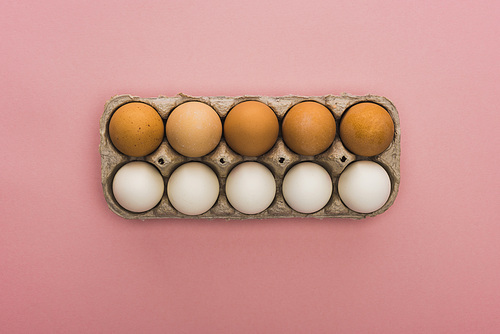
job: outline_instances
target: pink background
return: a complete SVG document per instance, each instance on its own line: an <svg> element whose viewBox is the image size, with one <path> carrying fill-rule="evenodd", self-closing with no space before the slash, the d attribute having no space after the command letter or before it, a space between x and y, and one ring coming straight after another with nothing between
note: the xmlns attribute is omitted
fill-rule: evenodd
<svg viewBox="0 0 500 334"><path fill-rule="evenodd" d="M500 6L498 1L229 1L79 1L3 1L0 5L1 114L0 211L0 325L3 333L498 333L500 329L500 225L498 211L500 194L499 151ZM100 185L99 122L105 102L114 95L127 93L147 97L180 93L195 95L271 95L378 94L392 99L400 113L402 138L401 187L395 203L385 214L361 221L300 219L232 221L161 220L141 222L124 220L108 210Z"/></svg>

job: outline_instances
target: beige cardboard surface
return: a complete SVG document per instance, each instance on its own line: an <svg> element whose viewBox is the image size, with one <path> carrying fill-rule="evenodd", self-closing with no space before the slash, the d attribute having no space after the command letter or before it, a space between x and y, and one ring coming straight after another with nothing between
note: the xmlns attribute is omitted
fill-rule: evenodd
<svg viewBox="0 0 500 334"><path fill-rule="evenodd" d="M103 192L109 208L119 216L130 219L189 218L261 219L270 218L309 217L324 218L332 217L358 219L383 213L395 202L400 182L400 124L398 111L388 98L373 95L355 96L345 94L338 96L331 95L319 96L283 96L279 97L255 96L225 97L227 96L198 97L179 94L171 97L144 98L128 95L115 96L106 103L100 122L100 136L101 172ZM223 138L213 152L199 158L187 158L174 151L165 138L159 148L148 156L137 158L128 157L116 150L109 137L108 124L113 112L122 105L134 101L144 102L154 107L165 122L170 112L178 105L188 101L199 101L211 105L223 120L231 108L238 103L247 100L257 100L270 106L276 114L280 123L288 110L294 105L303 101L314 101L324 104L334 115L338 129L338 125L343 113L354 104L367 101L374 102L384 107L392 117L395 127L394 140L382 154L369 158L354 155L343 146L337 131L333 144L324 152L316 156L302 156L294 153L285 145L280 134L276 143L270 151L260 157L249 157L238 155L228 147ZM167 184L170 174L181 164L191 161L197 161L205 163L215 171L219 178L220 190L219 197L215 205L202 215L192 216L185 215L175 210L169 202L166 193L156 207L144 213L133 213L122 208L115 200L112 193L112 180L117 170L126 163L137 160L150 162L159 169ZM337 190L338 177L347 165L358 160L372 160L382 165L390 176L392 187L390 197L384 206L377 211L367 214L357 213L347 208L340 199ZM275 176L277 189L273 203L261 213L252 215L243 214L232 208L225 195L225 180L230 170L239 163L244 161L257 161L269 168ZM293 165L305 161L317 162L329 172L334 185L333 194L325 207L315 213L305 214L294 211L286 204L281 191L281 186L284 175Z"/></svg>

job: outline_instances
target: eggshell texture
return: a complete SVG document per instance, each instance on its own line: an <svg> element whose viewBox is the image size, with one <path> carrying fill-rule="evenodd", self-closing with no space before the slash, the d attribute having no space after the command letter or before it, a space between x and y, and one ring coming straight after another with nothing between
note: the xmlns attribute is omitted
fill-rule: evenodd
<svg viewBox="0 0 500 334"><path fill-rule="evenodd" d="M298 154L311 156L319 154L326 150L332 143L334 139L336 131L336 127L335 120L330 110L323 105L319 103L311 101L305 101L294 106L286 113L282 126L282 135L286 145L293 151Z"/></svg>
<svg viewBox="0 0 500 334"><path fill-rule="evenodd" d="M368 157L378 155L387 149L394 137L394 123L388 112L381 106L377 104L369 102L365 102L356 104L348 109L341 120L339 134L343 143L349 150L355 154Z"/></svg>
<svg viewBox="0 0 500 334"><path fill-rule="evenodd" d="M290 207L296 211L303 213L312 213L320 210L326 205L332 195L333 187L332 179L326 170L321 166L315 163L309 162L302 162L291 168L284 176L282 188L284 199Z"/></svg>
<svg viewBox="0 0 500 334"><path fill-rule="evenodd" d="M158 113L154 108L147 104L139 102L133 102L122 105L114 112L109 123L109 135L113 144L119 151L128 156L137 157L145 156L156 150L162 142L164 135L164 128L162 119Z"/></svg>
<svg viewBox="0 0 500 334"><path fill-rule="evenodd" d="M168 197L173 207L180 212L187 215L199 215L209 210L216 203L219 193L219 184L218 177L212 169L203 163L197 162L188 162L175 169L168 180L167 189Z"/></svg>
<svg viewBox="0 0 500 334"><path fill-rule="evenodd" d="M391 183L390 178L385 169L378 163L371 161L355 161L346 167L339 178L338 185L338 189L339 195L344 204L352 210L361 213L371 213L381 208L387 201L391 192Z"/></svg>
<svg viewBox="0 0 500 334"><path fill-rule="evenodd" d="M269 169L260 163L254 162L244 162L233 168L229 174L226 181L226 196L228 200L235 209L246 214L256 214L263 211L271 204L274 199L276 191L276 183L273 175Z"/></svg>
<svg viewBox="0 0 500 334"><path fill-rule="evenodd" d="M270 150L276 142L279 131L279 125L277 117L271 108L262 102L254 101L246 101L238 104L229 111L224 123L224 137L228 145L236 152L242 155L249 156L258 156L263 154Z"/></svg>
<svg viewBox="0 0 500 334"><path fill-rule="evenodd" d="M164 183L162 175L154 166L149 163L141 161L134 161L126 164L118 170L113 179L113 193L115 198L120 205L127 210L134 212L144 212L153 208L158 204L162 197L164 192Z"/></svg>
<svg viewBox="0 0 500 334"><path fill-rule="evenodd" d="M174 109L169 116L166 123L166 134L169 144L179 153L188 157L200 157L209 153L218 145L222 135L222 124L220 118L213 108L203 102L192 101L181 104Z"/></svg>

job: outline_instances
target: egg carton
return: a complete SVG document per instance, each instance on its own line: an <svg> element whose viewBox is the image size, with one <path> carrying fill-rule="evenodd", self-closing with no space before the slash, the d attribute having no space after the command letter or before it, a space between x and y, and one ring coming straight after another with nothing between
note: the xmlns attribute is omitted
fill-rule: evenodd
<svg viewBox="0 0 500 334"><path fill-rule="evenodd" d="M399 189L400 179L400 124L398 112L393 103L384 97L372 95L356 96L345 94L338 96L331 95L319 96L283 96L279 97L259 96L241 96L235 97L217 96L201 97L180 94L170 97L161 96L153 98L144 98L128 95L115 96L106 102L104 111L100 120L100 137L101 173L104 196L110 209L119 216L129 219L200 218L245 219L287 218L300 217L329 218L344 218L359 219L378 215L384 212L394 203ZM281 135L281 128L276 142L272 149L263 155L256 157L241 156L233 151L226 143L223 135L217 147L207 155L197 158L188 158L177 153L169 144L165 136L160 146L152 153L144 157L135 158L123 154L114 147L109 136L108 125L113 112L122 105L131 102L142 102L150 105L156 109L165 123L171 111L177 106L188 101L200 101L213 107L220 117L222 122L233 106L246 100L255 100L265 103L275 112L280 124L287 111L297 103L305 101L315 101L324 105L333 113L337 127L334 143L324 152L315 156L304 156L296 154L285 145ZM180 213L170 203L165 190L164 194L159 204L151 210L141 213L130 212L120 206L113 196L112 187L113 177L120 167L131 161L146 161L156 166L163 176L166 185L172 172L183 163L194 161L202 162L211 167L218 176L220 187L218 200L210 210L200 215L193 216ZM385 151L374 157L357 156L346 149L339 138L339 123L343 113L351 106L361 102L374 102L384 107L393 119L395 134L392 142ZM346 166L357 160L370 160L379 163L388 172L392 187L388 201L379 210L369 213L358 213L345 206L339 197L337 185L339 176ZM276 177L276 195L271 205L261 213L251 215L242 213L233 208L226 198L225 191L226 177L233 167L244 161L256 161L268 167ZM284 199L281 189L283 178L287 171L296 164L305 161L315 162L325 168L330 175L334 186L332 196L326 205L319 211L307 214L298 212L289 207Z"/></svg>

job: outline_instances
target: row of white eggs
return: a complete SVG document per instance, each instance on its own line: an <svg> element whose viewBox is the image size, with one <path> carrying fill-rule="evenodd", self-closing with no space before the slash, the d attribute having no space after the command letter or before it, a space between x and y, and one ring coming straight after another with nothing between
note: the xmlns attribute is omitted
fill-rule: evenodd
<svg viewBox="0 0 500 334"><path fill-rule="evenodd" d="M201 162L188 162L175 169L168 179L167 186L167 196L174 209L186 215L200 215L211 209L219 197L219 179L211 168ZM379 164L373 161L361 160L349 164L340 175L338 182L338 192L341 200L351 210L361 213L371 213L381 208L387 201L391 192L391 180L385 169ZM271 170L257 162L250 161L239 164L231 170L226 179L225 194L230 204L241 213L252 215L262 212L272 204L276 194L276 182ZM112 188L115 199L126 210L138 213L151 210L160 202L165 191L165 183L158 169L148 162L134 161L126 164L119 169L113 179ZM330 200L333 190L333 182L328 172L321 166L313 162L301 162L290 169L284 176L281 190L286 203L294 210L301 213L313 213L322 209Z"/></svg>

